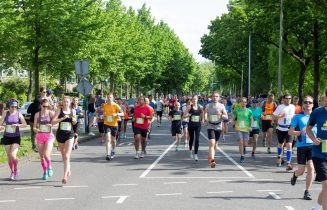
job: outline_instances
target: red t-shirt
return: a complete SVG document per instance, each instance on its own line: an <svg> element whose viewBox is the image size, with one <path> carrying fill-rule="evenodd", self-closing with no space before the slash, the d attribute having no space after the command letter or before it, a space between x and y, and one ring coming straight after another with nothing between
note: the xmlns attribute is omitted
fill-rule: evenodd
<svg viewBox="0 0 327 210"><path fill-rule="evenodd" d="M135 128L136 127L142 129L148 129L149 125L149 120L141 117L142 112L145 116L149 116L148 117L152 115L150 107L146 105L143 106L136 106L134 109L134 116L135 120L133 124Z"/></svg>
<svg viewBox="0 0 327 210"><path fill-rule="evenodd" d="M302 107L300 105L296 105L295 108L295 114L300 114L298 113L302 112Z"/></svg>

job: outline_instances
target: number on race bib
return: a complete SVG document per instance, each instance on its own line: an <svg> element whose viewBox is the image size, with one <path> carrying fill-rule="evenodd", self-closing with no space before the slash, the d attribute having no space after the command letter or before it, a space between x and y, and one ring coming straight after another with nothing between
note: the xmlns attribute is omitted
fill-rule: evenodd
<svg viewBox="0 0 327 210"><path fill-rule="evenodd" d="M321 145L322 149L322 153L327 153L327 140L321 140L321 143L322 147Z"/></svg>
<svg viewBox="0 0 327 210"><path fill-rule="evenodd" d="M200 120L200 116L192 116L191 119L192 122L199 122Z"/></svg>
<svg viewBox="0 0 327 210"><path fill-rule="evenodd" d="M237 121L238 123L238 127L241 128L245 128L245 122L243 121Z"/></svg>
<svg viewBox="0 0 327 210"><path fill-rule="evenodd" d="M251 127L255 127L254 128L258 127L258 121L254 121L251 123Z"/></svg>
<svg viewBox="0 0 327 210"><path fill-rule="evenodd" d="M41 123L39 127L41 133L42 132L46 132L47 133L51 131L50 127L46 125L42 124Z"/></svg>
<svg viewBox="0 0 327 210"><path fill-rule="evenodd" d="M219 116L217 115L209 115L209 121L212 122L217 122L219 120Z"/></svg>
<svg viewBox="0 0 327 210"><path fill-rule="evenodd" d="M72 126L70 122L61 122L60 125L60 130L67 131L71 131Z"/></svg>
<svg viewBox="0 0 327 210"><path fill-rule="evenodd" d="M173 120L177 121L175 120L181 120L181 115L175 115L173 116Z"/></svg>
<svg viewBox="0 0 327 210"><path fill-rule="evenodd" d="M136 123L139 124L144 124L144 118L136 118Z"/></svg>
<svg viewBox="0 0 327 210"><path fill-rule="evenodd" d="M106 118L105 118L107 122L113 122L113 116L106 116Z"/></svg>
<svg viewBox="0 0 327 210"><path fill-rule="evenodd" d="M6 125L5 131L8 133L15 133L16 131L16 127L14 127L11 125Z"/></svg>

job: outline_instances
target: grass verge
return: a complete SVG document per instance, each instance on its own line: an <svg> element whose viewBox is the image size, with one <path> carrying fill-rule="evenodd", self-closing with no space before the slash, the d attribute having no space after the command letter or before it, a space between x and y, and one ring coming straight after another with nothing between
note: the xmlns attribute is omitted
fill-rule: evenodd
<svg viewBox="0 0 327 210"><path fill-rule="evenodd" d="M31 147L31 138L26 136L21 138L21 142L20 147L18 151L18 158L23 157L29 154L34 152ZM0 163L4 163L7 162L7 156L5 150L4 145L0 145Z"/></svg>

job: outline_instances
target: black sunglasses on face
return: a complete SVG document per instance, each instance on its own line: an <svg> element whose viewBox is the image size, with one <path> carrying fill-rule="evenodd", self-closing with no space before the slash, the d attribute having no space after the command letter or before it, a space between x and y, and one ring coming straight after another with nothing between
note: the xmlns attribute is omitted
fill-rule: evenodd
<svg viewBox="0 0 327 210"><path fill-rule="evenodd" d="M304 101L304 104L313 104L313 102L309 101Z"/></svg>

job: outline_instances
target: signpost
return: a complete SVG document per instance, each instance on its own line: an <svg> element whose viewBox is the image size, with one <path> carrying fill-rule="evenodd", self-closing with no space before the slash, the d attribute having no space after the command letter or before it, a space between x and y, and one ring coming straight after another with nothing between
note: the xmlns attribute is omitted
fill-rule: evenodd
<svg viewBox="0 0 327 210"><path fill-rule="evenodd" d="M90 94L93 88L93 85L85 78L89 72L89 61L85 60L79 60L75 61L75 71L77 75L82 77L81 81L78 84L76 88L78 92L84 95L84 100L83 104L85 127L85 133L89 133L88 119L87 112L87 107L88 103L87 98L86 96Z"/></svg>

